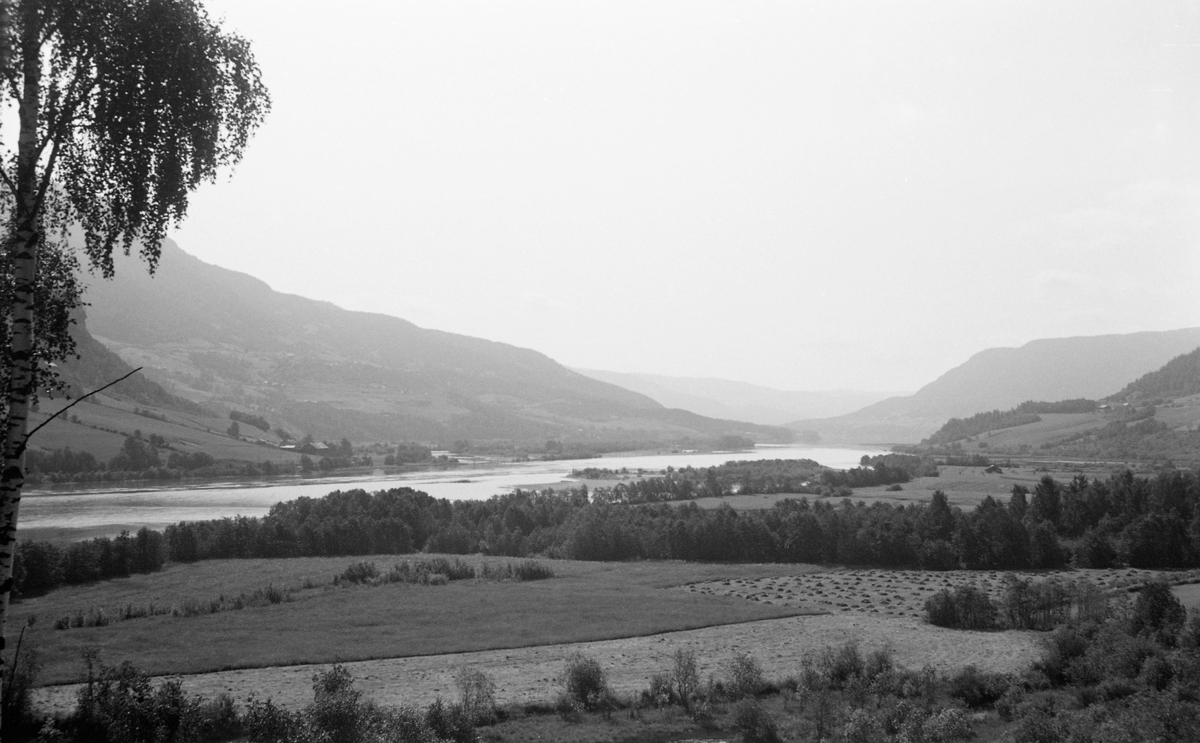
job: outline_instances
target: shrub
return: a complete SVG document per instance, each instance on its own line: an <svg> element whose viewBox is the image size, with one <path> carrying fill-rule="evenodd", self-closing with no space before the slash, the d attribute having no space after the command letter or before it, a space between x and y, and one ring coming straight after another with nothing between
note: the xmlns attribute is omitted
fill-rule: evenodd
<svg viewBox="0 0 1200 743"><path fill-rule="evenodd" d="M1179 599L1172 594L1169 584L1161 581L1145 583L1137 597L1130 620L1131 633L1156 637L1169 646L1173 645L1185 619L1185 611Z"/></svg>
<svg viewBox="0 0 1200 743"><path fill-rule="evenodd" d="M425 716L425 723L439 741L449 741L453 743L476 743L478 738L471 720L464 709L459 705L447 705L439 698L427 708Z"/></svg>
<svg viewBox="0 0 1200 743"><path fill-rule="evenodd" d="M225 741L235 739L242 735L243 729L242 721L237 711L233 698L228 693L222 693L214 699L201 702L197 709L197 717L196 730L198 738L205 741Z"/></svg>
<svg viewBox="0 0 1200 743"><path fill-rule="evenodd" d="M1087 638L1071 626L1062 626L1053 631L1044 642L1043 651L1038 661L1034 663L1034 668L1043 672L1052 684L1062 684L1066 679L1068 665L1075 659L1083 656L1087 651L1090 643Z"/></svg>
<svg viewBox="0 0 1200 743"><path fill-rule="evenodd" d="M1000 699L1010 685L1010 680L1004 674L993 674L980 672L974 665L968 665L949 678L948 692L951 697L959 700L969 708L976 708L990 706Z"/></svg>
<svg viewBox="0 0 1200 743"><path fill-rule="evenodd" d="M276 705L269 699L261 702L252 696L247 702L245 712L242 718L242 728L248 739L257 743L288 743L296 738L301 725L298 716Z"/></svg>
<svg viewBox="0 0 1200 743"><path fill-rule="evenodd" d="M642 692L642 697L643 703L653 707L665 707L671 704L672 698L672 683L669 675L665 673L660 674L655 674L651 676L649 689Z"/></svg>
<svg viewBox="0 0 1200 743"><path fill-rule="evenodd" d="M457 674L455 679L460 695L460 705L473 725L491 724L495 719L495 683L484 671L464 666Z"/></svg>
<svg viewBox="0 0 1200 743"><path fill-rule="evenodd" d="M674 655L674 665L671 675L672 686L678 702L686 709L690 709L692 699L698 689L700 681L694 651L679 649Z"/></svg>
<svg viewBox="0 0 1200 743"><path fill-rule="evenodd" d="M353 680L349 672L339 664L326 671L313 675L314 702L306 711L308 719L324 740L330 743L355 743L360 737L364 727L361 693L353 688Z"/></svg>
<svg viewBox="0 0 1200 743"><path fill-rule="evenodd" d="M969 722L963 710L955 708L945 708L929 716L922 724L921 729L923 740L929 743L945 743L956 740L966 740L974 736Z"/></svg>
<svg viewBox="0 0 1200 743"><path fill-rule="evenodd" d="M1139 678L1148 688L1158 691L1164 690L1170 685L1174 675L1172 665L1161 655L1156 654L1147 658L1143 663Z"/></svg>
<svg viewBox="0 0 1200 743"><path fill-rule="evenodd" d="M258 605L271 604L277 604L291 600L292 590L286 586L276 587L271 583L267 587L256 589L249 603Z"/></svg>
<svg viewBox="0 0 1200 743"><path fill-rule="evenodd" d="M756 700L746 700L739 703L734 713L734 724L737 730L741 732L744 743L778 743L780 740L775 722L766 710Z"/></svg>
<svg viewBox="0 0 1200 743"><path fill-rule="evenodd" d="M342 581L355 584L359 584L371 582L379 576L379 572L374 562L361 561L353 563L345 568L335 581L335 583Z"/></svg>
<svg viewBox="0 0 1200 743"><path fill-rule="evenodd" d="M596 659L577 653L568 658L563 680L567 698L589 710L597 709L605 703L609 695L609 691L605 672Z"/></svg>
<svg viewBox="0 0 1200 743"><path fill-rule="evenodd" d="M846 722L841 731L838 739L847 743L870 743L878 739L878 734L881 727L878 721L869 712L861 708L856 708L850 712Z"/></svg>
<svg viewBox="0 0 1200 743"><path fill-rule="evenodd" d="M864 669L864 662L856 642L850 641L837 648L826 648L821 655L821 664L823 675L831 687L839 689L844 688L851 679L861 676Z"/></svg>
<svg viewBox="0 0 1200 743"><path fill-rule="evenodd" d="M1000 718L1005 721L1011 721L1017 713L1018 710L1025 700L1025 690L1018 684L1011 684L1004 692L995 704L995 708Z"/></svg>
<svg viewBox="0 0 1200 743"><path fill-rule="evenodd" d="M882 676L890 674L895 669L894 656L894 650L889 645L877 649L871 652L866 659L863 673L866 679L872 681Z"/></svg>
<svg viewBox="0 0 1200 743"><path fill-rule="evenodd" d="M535 560L525 560L512 567L512 571L515 578L519 581L528 581L548 579L555 577L552 569Z"/></svg>
<svg viewBox="0 0 1200 743"><path fill-rule="evenodd" d="M757 695L765 685L764 675L761 668L755 658L747 653L741 653L734 656L729 665L726 688L730 696L735 699Z"/></svg>

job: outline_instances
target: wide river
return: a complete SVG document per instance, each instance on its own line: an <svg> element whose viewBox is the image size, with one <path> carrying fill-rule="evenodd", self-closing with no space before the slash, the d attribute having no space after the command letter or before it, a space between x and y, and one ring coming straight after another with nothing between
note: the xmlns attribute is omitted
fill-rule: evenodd
<svg viewBox="0 0 1200 743"><path fill-rule="evenodd" d="M367 476L269 482L226 483L166 488L142 487L26 493L19 508L21 529L77 529L118 531L122 528L161 527L181 521L202 520L234 516L265 516L273 504L303 496L320 497L336 490L361 489L372 491L408 486L450 500L484 499L520 487L544 486L569 481L571 470L593 467L662 470L668 467L707 467L731 461L808 458L832 468L844 469L858 466L862 455L882 453L883 449L786 446L758 448L744 452L654 454L631 456L613 456L582 460L489 463L462 465L447 470L414 472L384 476Z"/></svg>

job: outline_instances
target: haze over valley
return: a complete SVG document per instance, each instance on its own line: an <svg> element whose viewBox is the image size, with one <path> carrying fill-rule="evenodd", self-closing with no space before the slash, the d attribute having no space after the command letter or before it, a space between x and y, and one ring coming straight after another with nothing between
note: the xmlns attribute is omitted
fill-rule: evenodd
<svg viewBox="0 0 1200 743"><path fill-rule="evenodd" d="M0 211L8 228L1 252L0 737L6 743L697 743L1099 743L1200 740L1200 3L1190 0L728 2L724 0L390 2L386 0L4 0L0 11Z"/></svg>

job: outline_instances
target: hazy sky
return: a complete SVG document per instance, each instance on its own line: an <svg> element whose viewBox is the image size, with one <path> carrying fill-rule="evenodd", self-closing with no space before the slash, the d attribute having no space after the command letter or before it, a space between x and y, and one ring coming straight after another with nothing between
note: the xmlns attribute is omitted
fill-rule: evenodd
<svg viewBox="0 0 1200 743"><path fill-rule="evenodd" d="M253 274L279 290L402 317L424 326L531 347L571 366L736 379L788 389L916 389L981 349L1047 337L1200 326L1200 3L1014 2L534 2L207 0L209 11L252 42L275 106L233 177L202 189L176 238L184 249L212 263Z"/></svg>

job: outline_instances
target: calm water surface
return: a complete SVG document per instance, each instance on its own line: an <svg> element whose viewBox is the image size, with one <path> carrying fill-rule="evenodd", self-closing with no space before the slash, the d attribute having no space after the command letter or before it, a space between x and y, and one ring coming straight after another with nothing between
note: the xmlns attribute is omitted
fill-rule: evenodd
<svg viewBox="0 0 1200 743"><path fill-rule="evenodd" d="M21 528L93 529L108 526L160 528L179 521L212 519L233 516L264 516L273 504L302 496L321 497L333 491L359 488L370 491L408 486L436 497L454 500L482 500L515 488L568 482L571 470L593 467L663 470L667 467L707 467L733 460L792 459L807 458L829 467L843 469L857 466L863 454L880 454L881 448L783 447L762 447L751 451L695 454L663 454L605 457L597 459L467 465L439 472L413 472L382 477L324 478L317 480L290 480L283 483L254 483L162 488L132 488L27 494L21 502L20 521Z"/></svg>

